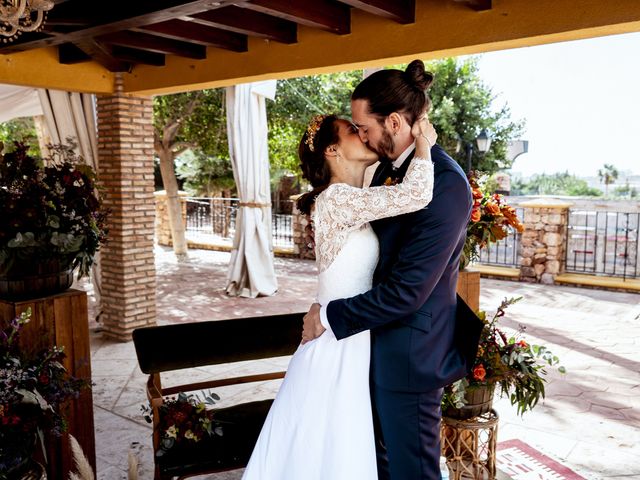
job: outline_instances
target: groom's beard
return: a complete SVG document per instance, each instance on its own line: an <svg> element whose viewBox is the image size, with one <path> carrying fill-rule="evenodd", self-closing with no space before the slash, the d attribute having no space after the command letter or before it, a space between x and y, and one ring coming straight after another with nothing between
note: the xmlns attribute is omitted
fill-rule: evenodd
<svg viewBox="0 0 640 480"><path fill-rule="evenodd" d="M395 143L393 137L386 128L385 130L384 128L381 139L377 147L372 149L377 153L380 158L390 158L393 153L395 149Z"/></svg>

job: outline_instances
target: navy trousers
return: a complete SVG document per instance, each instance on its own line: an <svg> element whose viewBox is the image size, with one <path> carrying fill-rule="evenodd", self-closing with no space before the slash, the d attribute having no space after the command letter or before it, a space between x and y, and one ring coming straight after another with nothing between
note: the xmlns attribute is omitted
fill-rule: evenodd
<svg viewBox="0 0 640 480"><path fill-rule="evenodd" d="M441 480L439 464L440 454L440 430L442 389L420 393L391 392L371 384L374 422L375 426L379 480Z"/></svg>

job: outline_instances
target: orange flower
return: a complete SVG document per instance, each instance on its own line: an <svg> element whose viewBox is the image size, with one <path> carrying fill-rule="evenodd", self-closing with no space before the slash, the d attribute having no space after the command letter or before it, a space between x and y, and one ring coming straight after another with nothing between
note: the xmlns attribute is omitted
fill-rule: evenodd
<svg viewBox="0 0 640 480"><path fill-rule="evenodd" d="M527 345L526 341L522 340L518 342L517 345L523 348L527 348L528 347L528 343Z"/></svg>
<svg viewBox="0 0 640 480"><path fill-rule="evenodd" d="M473 377L475 380L482 381L484 380L486 375L486 371L483 365L479 363L473 370Z"/></svg>
<svg viewBox="0 0 640 480"><path fill-rule="evenodd" d="M524 231L524 227L518 218L516 212L514 208L510 206L502 206L501 209L502 214L504 215L510 225L515 228L518 232L522 233Z"/></svg>
<svg viewBox="0 0 640 480"><path fill-rule="evenodd" d="M495 237L496 241L504 239L507 236L508 232L500 226L498 225L492 225L490 228L492 235Z"/></svg>
<svg viewBox="0 0 640 480"><path fill-rule="evenodd" d="M479 208L474 207L471 213L471 215L470 219L472 222L476 222L480 221L481 217L481 213Z"/></svg>
<svg viewBox="0 0 640 480"><path fill-rule="evenodd" d="M482 191L478 188L472 188L472 195L475 200L480 199L482 199L484 195L483 195Z"/></svg>
<svg viewBox="0 0 640 480"><path fill-rule="evenodd" d="M485 209L489 214L494 215L502 215L499 205L493 202L487 202L485 205Z"/></svg>

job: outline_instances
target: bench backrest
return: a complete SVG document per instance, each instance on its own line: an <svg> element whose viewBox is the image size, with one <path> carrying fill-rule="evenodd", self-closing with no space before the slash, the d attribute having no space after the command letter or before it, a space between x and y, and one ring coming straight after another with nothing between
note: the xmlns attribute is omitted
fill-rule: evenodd
<svg viewBox="0 0 640 480"><path fill-rule="evenodd" d="M132 333L140 368L145 373L149 374L200 366L292 355L300 344L304 313L300 313L178 324L163 326L138 328Z"/></svg>

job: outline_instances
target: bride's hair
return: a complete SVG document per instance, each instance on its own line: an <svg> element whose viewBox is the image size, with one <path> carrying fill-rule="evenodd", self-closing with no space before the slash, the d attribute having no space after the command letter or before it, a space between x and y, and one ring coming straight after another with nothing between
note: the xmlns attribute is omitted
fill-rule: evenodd
<svg viewBox="0 0 640 480"><path fill-rule="evenodd" d="M310 182L313 190L300 196L297 201L297 208L304 214L309 214L317 196L328 187L331 179L331 171L328 163L325 158L325 152L326 148L339 142L339 128L337 123L338 117L333 115L314 117L303 135L299 145L298 152L303 177Z"/></svg>
<svg viewBox="0 0 640 480"><path fill-rule="evenodd" d="M384 123L384 118L394 112L402 113L407 117L407 121L411 126L419 116L429 107L430 103L426 91L433 82L433 75L425 70L425 64L420 60L413 60L404 71L396 69L381 70L373 73L358 84L351 97L352 100L364 99L368 101L370 113L376 115L380 123Z"/></svg>

